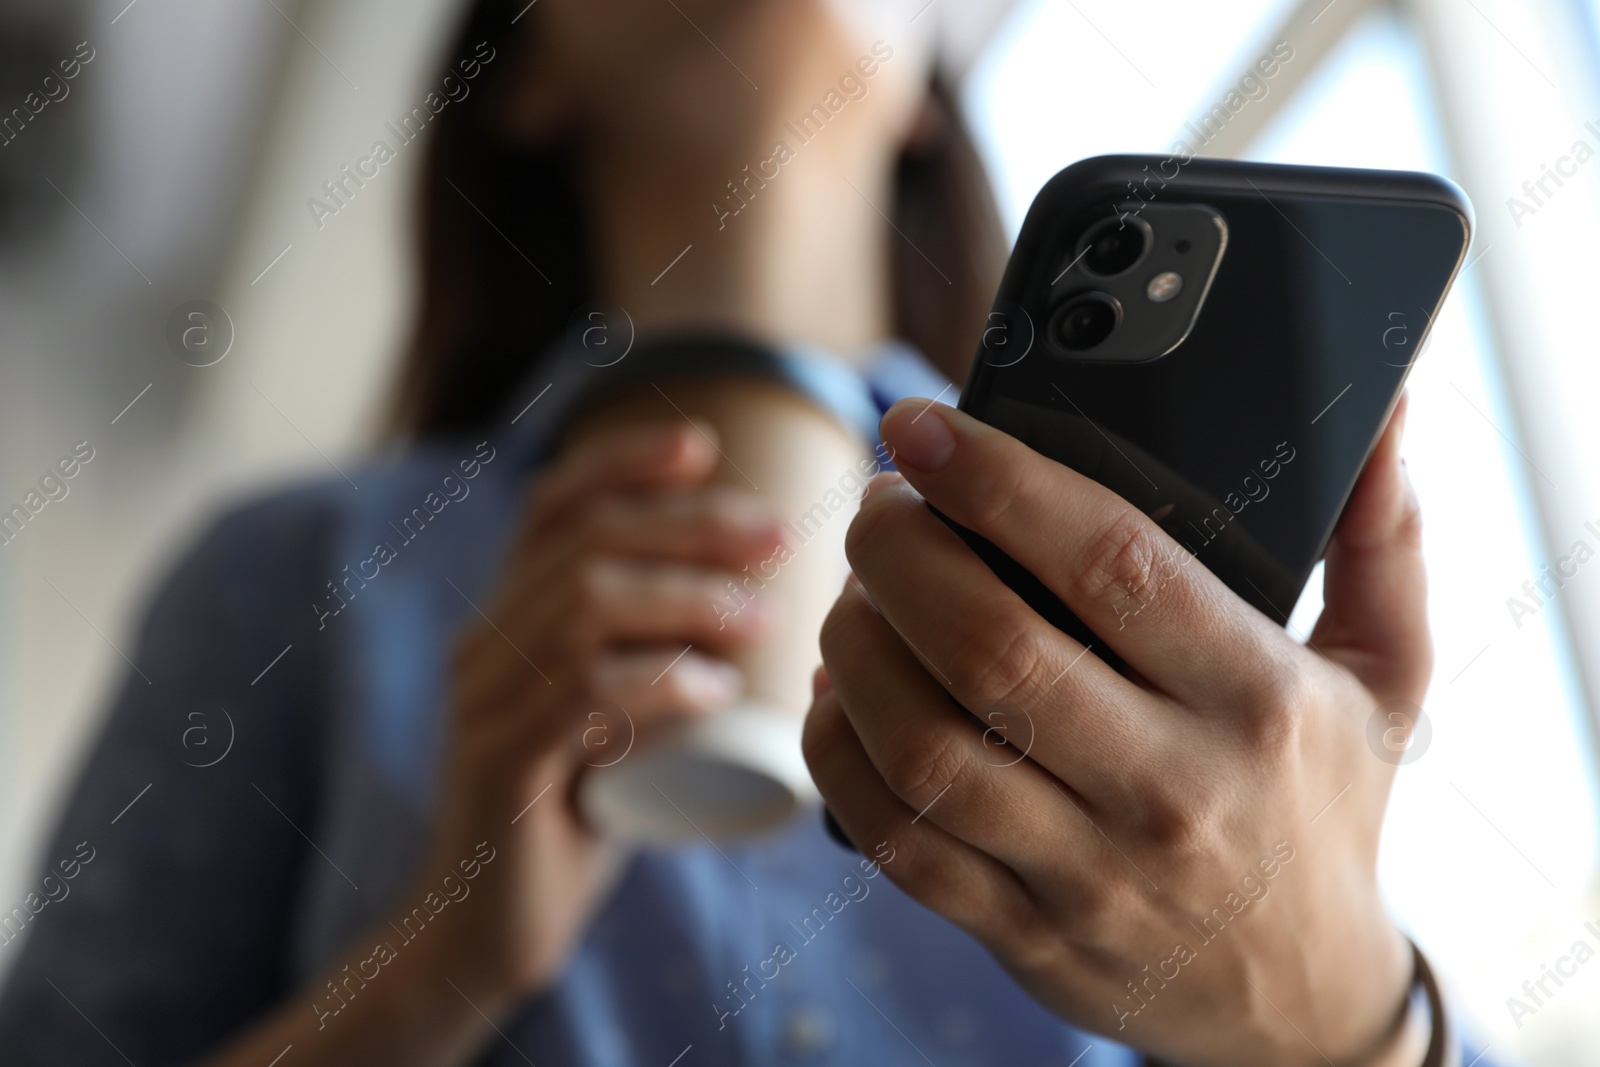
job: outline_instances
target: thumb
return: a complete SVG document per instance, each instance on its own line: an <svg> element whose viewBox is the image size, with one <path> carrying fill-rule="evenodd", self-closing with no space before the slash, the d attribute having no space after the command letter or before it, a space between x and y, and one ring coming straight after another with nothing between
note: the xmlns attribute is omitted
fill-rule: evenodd
<svg viewBox="0 0 1600 1067"><path fill-rule="evenodd" d="M1426 581L1422 553L1420 508L1399 453L1409 399L1403 394L1385 431L1361 475L1340 520L1325 557L1324 610L1310 639L1317 649L1352 671L1379 699L1403 699L1420 704L1432 671L1432 646L1427 624Z"/></svg>

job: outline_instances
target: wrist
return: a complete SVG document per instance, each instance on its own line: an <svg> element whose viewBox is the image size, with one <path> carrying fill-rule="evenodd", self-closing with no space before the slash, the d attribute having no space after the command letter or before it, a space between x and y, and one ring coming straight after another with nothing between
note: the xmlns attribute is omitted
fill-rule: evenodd
<svg viewBox="0 0 1600 1067"><path fill-rule="evenodd" d="M1348 1067L1420 1067L1427 1053L1432 1032L1432 1017L1425 997L1415 985L1408 992L1389 1030L1364 1054L1350 1061Z"/></svg>
<svg viewBox="0 0 1600 1067"><path fill-rule="evenodd" d="M1388 1028L1358 1054L1330 1058L1318 1047L1304 1062L1341 1067L1461 1067L1463 1060L1459 1044L1444 1007L1443 995L1426 959L1413 943L1405 939L1412 961L1411 979L1403 999L1393 1013ZM1148 1056L1141 1061L1144 1067L1174 1067L1176 1061L1161 1060ZM1298 1041L1291 1043L1303 1051L1307 1038L1303 1032L1297 1032ZM1281 1055L1276 1062L1286 1062Z"/></svg>
<svg viewBox="0 0 1600 1067"><path fill-rule="evenodd" d="M459 991L451 989L442 958L419 943L410 946L385 920L370 929L307 987L307 1023L330 1050L357 1047L372 1054L375 1062L410 1063L458 1062L480 1044L490 1029L479 1009L492 1018L504 1011L506 1005L475 984L470 990L458 977Z"/></svg>
<svg viewBox="0 0 1600 1067"><path fill-rule="evenodd" d="M1351 1061L1351 1067L1459 1067L1462 1058L1445 1010L1442 993L1430 966L1420 950L1408 939L1412 960L1411 982L1391 1030L1364 1057Z"/></svg>
<svg viewBox="0 0 1600 1067"><path fill-rule="evenodd" d="M1310 1029L1318 1047L1314 1062L1331 1062L1339 1067L1387 1067L1389 1057L1403 1047L1412 1017L1411 998L1416 985L1415 951L1409 940L1379 906L1371 921L1353 926L1356 936L1347 939L1347 955L1322 964L1321 991L1313 995L1307 1006L1322 1006L1316 1032Z"/></svg>

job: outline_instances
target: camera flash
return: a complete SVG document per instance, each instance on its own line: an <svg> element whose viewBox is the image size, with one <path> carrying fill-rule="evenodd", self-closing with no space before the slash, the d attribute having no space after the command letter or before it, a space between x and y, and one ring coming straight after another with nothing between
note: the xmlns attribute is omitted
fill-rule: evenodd
<svg viewBox="0 0 1600 1067"><path fill-rule="evenodd" d="M1176 272L1168 271L1155 276L1149 281L1146 291L1149 300L1156 303L1164 303L1176 297L1180 292L1183 286L1182 276Z"/></svg>

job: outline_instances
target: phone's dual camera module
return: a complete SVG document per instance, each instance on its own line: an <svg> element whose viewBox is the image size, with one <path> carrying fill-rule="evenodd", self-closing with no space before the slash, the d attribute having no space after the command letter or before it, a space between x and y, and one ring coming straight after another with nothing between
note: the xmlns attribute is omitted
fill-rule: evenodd
<svg viewBox="0 0 1600 1067"><path fill-rule="evenodd" d="M1095 360L1139 361L1157 358L1178 346L1191 329L1226 244L1226 225L1216 211L1198 204L1122 204L1114 214L1089 222L1061 252L1064 264L1052 285L1052 303L1047 332L1049 343L1060 354Z"/></svg>
<svg viewBox="0 0 1600 1067"><path fill-rule="evenodd" d="M1122 316L1120 305L1110 296L1100 293L1088 293L1076 297L1061 305L1051 317L1051 337L1062 347L1070 351L1079 352L1094 348L1109 338L1118 325Z"/></svg>
<svg viewBox="0 0 1600 1067"><path fill-rule="evenodd" d="M1140 219L1107 218L1097 223L1080 239L1076 259L1089 274L1106 278L1115 277L1131 269L1144 257L1150 241L1149 226ZM1103 292L1086 292L1073 297L1058 305L1051 318L1050 335L1060 347L1075 352L1087 351L1103 343L1116 329L1122 318L1122 309L1115 297Z"/></svg>
<svg viewBox="0 0 1600 1067"><path fill-rule="evenodd" d="M1103 277L1114 277L1130 269L1142 259L1151 241L1150 226L1141 218L1133 216L1126 218L1116 217L1105 219L1094 225L1082 239L1079 254L1086 270Z"/></svg>

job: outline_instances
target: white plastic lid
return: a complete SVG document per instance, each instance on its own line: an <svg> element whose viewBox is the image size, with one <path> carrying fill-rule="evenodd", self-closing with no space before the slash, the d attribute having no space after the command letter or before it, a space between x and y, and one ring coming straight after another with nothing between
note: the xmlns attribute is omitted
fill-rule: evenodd
<svg viewBox="0 0 1600 1067"><path fill-rule="evenodd" d="M732 840L775 828L815 805L819 797L799 747L803 722L792 714L759 705L741 705L722 715L678 728L646 749L634 751L613 766L587 773L579 789L579 804L586 818L609 837L635 844L671 844L693 839Z"/></svg>

